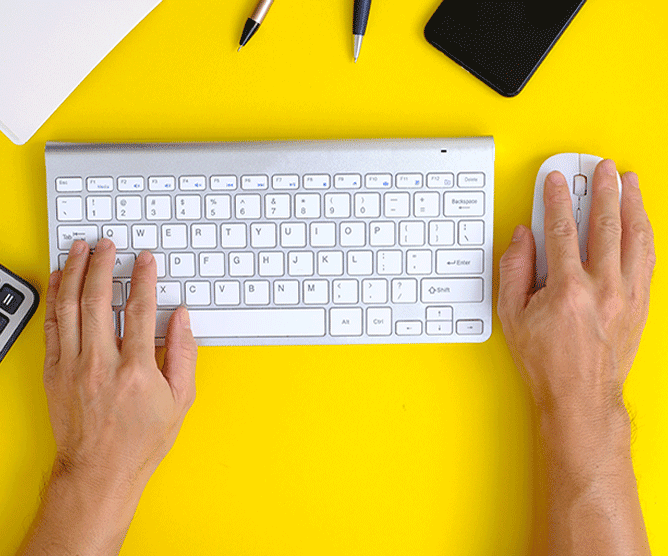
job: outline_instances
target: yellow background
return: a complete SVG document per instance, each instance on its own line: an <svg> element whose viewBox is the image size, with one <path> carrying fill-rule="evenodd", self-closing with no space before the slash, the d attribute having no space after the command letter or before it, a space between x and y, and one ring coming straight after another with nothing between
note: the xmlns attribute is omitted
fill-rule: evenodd
<svg viewBox="0 0 668 556"><path fill-rule="evenodd" d="M590 0L518 98L503 99L427 44L421 33L438 0L375 0L359 63L352 64L352 0L277 0L260 31L239 54L236 41L256 0L164 0L91 74L25 146L16 146L0 135L0 261L45 292L48 274L44 152L45 141L148 141L353 138L494 135L496 142L495 265L519 222L529 225L535 176L541 163L552 154L575 151L615 158L621 171L636 170L657 238L658 264L654 277L650 318L625 394L635 422L633 453L641 500L654 555L668 555L668 479L667 352L665 348L667 188L668 70L667 3L657 0ZM146 489L121 554L338 555L471 555L536 553L541 545L542 501L536 477L530 401L509 355L497 317L491 339L483 345L249 348L201 348L197 373L198 396L176 444ZM33 516L55 451L41 380L43 304L0 368L0 555L13 555Z"/></svg>

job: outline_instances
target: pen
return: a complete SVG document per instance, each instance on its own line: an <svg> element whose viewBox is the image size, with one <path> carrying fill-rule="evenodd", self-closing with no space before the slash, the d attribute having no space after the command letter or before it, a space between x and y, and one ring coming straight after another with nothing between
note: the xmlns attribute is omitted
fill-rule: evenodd
<svg viewBox="0 0 668 556"><path fill-rule="evenodd" d="M365 33L370 10L371 0L355 0L354 3L353 28L354 46L354 60L357 61L360 51L363 37Z"/></svg>
<svg viewBox="0 0 668 556"><path fill-rule="evenodd" d="M242 33L239 44L240 44L238 51L244 46L255 33L260 26L273 2L273 0L260 0L251 16L247 20Z"/></svg>

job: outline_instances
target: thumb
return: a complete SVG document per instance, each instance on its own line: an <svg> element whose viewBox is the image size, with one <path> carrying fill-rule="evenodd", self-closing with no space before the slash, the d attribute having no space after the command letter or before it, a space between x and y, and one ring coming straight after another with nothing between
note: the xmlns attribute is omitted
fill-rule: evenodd
<svg viewBox="0 0 668 556"><path fill-rule="evenodd" d="M185 307L179 307L172 315L169 322L165 343L166 347L165 359L162 371L176 398L189 408L195 400L195 374L197 355L197 346L190 325L189 313Z"/></svg>
<svg viewBox="0 0 668 556"><path fill-rule="evenodd" d="M532 233L525 226L519 225L515 228L511 243L501 258L500 263L500 284L497 311L502 321L506 318L519 314L527 305L535 283L535 243Z"/></svg>

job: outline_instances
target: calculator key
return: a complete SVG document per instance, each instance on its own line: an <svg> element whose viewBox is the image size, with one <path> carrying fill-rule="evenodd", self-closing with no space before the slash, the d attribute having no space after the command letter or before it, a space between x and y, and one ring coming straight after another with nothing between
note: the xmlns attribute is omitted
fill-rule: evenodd
<svg viewBox="0 0 668 556"><path fill-rule="evenodd" d="M1 309L10 314L14 314L24 300L24 295L8 284L4 284L0 290L0 309Z"/></svg>

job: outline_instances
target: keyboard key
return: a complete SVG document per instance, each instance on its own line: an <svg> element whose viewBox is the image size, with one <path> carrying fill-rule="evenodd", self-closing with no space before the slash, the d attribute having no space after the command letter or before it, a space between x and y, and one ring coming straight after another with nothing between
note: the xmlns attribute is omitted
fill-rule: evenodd
<svg viewBox="0 0 668 556"><path fill-rule="evenodd" d="M451 188L454 186L454 175L451 173L431 173L427 175L427 188L438 188L440 189Z"/></svg>
<svg viewBox="0 0 668 556"><path fill-rule="evenodd" d="M181 305L181 286L180 282L158 282L156 289L157 306L173 306L175 307Z"/></svg>
<svg viewBox="0 0 668 556"><path fill-rule="evenodd" d="M472 320L457 320L456 326L457 334L464 335L482 335L484 327L483 321L478 319Z"/></svg>
<svg viewBox="0 0 668 556"><path fill-rule="evenodd" d="M269 299L270 283L267 281L249 281L244 282L245 300L245 305L269 305Z"/></svg>
<svg viewBox="0 0 668 556"><path fill-rule="evenodd" d="M72 245L76 240L83 240L87 242L92 249L95 246L98 240L98 230L97 226L85 226L58 226L57 230L58 236L58 249L62 251L68 251Z"/></svg>
<svg viewBox="0 0 668 556"><path fill-rule="evenodd" d="M203 281L189 281L185 283L185 288L186 304L189 306L207 306L211 304L211 295L209 282Z"/></svg>
<svg viewBox="0 0 668 556"><path fill-rule="evenodd" d="M179 220L199 220L201 217L201 197L194 195L176 195L176 218Z"/></svg>
<svg viewBox="0 0 668 556"><path fill-rule="evenodd" d="M137 250L150 250L157 249L158 245L157 235L158 235L157 225L132 225L132 238L133 248Z"/></svg>
<svg viewBox="0 0 668 556"><path fill-rule="evenodd" d="M409 321L396 321L396 334L400 336L418 336L422 334L422 321L413 320Z"/></svg>
<svg viewBox="0 0 668 556"><path fill-rule="evenodd" d="M240 285L238 281L217 281L214 285L215 305L240 305Z"/></svg>
<svg viewBox="0 0 668 556"><path fill-rule="evenodd" d="M295 190L299 188L299 175L274 175L272 178L272 185L273 189L280 190Z"/></svg>
<svg viewBox="0 0 668 556"><path fill-rule="evenodd" d="M485 213L484 204L484 192L472 192L468 193L456 192L445 193L444 212L444 216L466 217L477 216L481 216Z"/></svg>
<svg viewBox="0 0 668 556"><path fill-rule="evenodd" d="M203 191L206 187L206 180L205 176L181 176L179 179L179 189L186 191Z"/></svg>
<svg viewBox="0 0 668 556"><path fill-rule="evenodd" d="M227 220L231 217L230 206L230 195L207 195L205 199L206 209L206 216L207 220Z"/></svg>
<svg viewBox="0 0 668 556"><path fill-rule="evenodd" d="M380 195L377 193L359 193L355 195L355 216L358 218L376 218L380 216Z"/></svg>
<svg viewBox="0 0 668 556"><path fill-rule="evenodd" d="M114 265L113 272L113 278L130 278L134 267L135 259L135 254L129 254L117 253Z"/></svg>
<svg viewBox="0 0 668 556"><path fill-rule="evenodd" d="M419 173L402 173L396 175L396 184L397 188L402 189L415 189L423 187L423 175Z"/></svg>
<svg viewBox="0 0 668 556"><path fill-rule="evenodd" d="M437 274L483 274L483 266L484 250L438 250L436 253L436 270Z"/></svg>
<svg viewBox="0 0 668 556"><path fill-rule="evenodd" d="M195 277L195 256L191 253L170 253L170 277Z"/></svg>
<svg viewBox="0 0 668 556"><path fill-rule="evenodd" d="M241 188L244 190L264 190L268 189L269 178L265 175L246 175L241 177Z"/></svg>
<svg viewBox="0 0 668 556"><path fill-rule="evenodd" d="M60 221L79 221L83 219L83 205L81 197L59 197L57 200L57 219Z"/></svg>
<svg viewBox="0 0 668 556"><path fill-rule="evenodd" d="M237 176L233 175L215 175L211 177L211 189L215 191L222 190L235 190L237 187Z"/></svg>
<svg viewBox="0 0 668 556"><path fill-rule="evenodd" d="M175 189L175 185L176 181L174 177L170 176L154 176L149 178L149 191L171 191Z"/></svg>
<svg viewBox="0 0 668 556"><path fill-rule="evenodd" d="M332 308L330 311L330 334L333 336L362 336L362 308Z"/></svg>
<svg viewBox="0 0 668 556"><path fill-rule="evenodd" d="M79 192L83 190L83 179L80 177L61 177L56 179L56 192Z"/></svg>
<svg viewBox="0 0 668 556"><path fill-rule="evenodd" d="M308 190L313 189L320 190L329 189L330 185L331 177L327 174L305 174L304 177L304 188Z"/></svg>
<svg viewBox="0 0 668 556"><path fill-rule="evenodd" d="M470 173L459 173L457 177L459 187L483 187L485 184L485 174L480 172L474 172Z"/></svg>
<svg viewBox="0 0 668 556"><path fill-rule="evenodd" d="M369 308L367 311L367 316L366 320L367 324L367 334L370 336L389 336L392 332L392 312L391 308Z"/></svg>
<svg viewBox="0 0 668 556"><path fill-rule="evenodd" d="M337 174L335 177L334 185L336 189L359 189L362 183L362 179L360 174Z"/></svg>
<svg viewBox="0 0 668 556"><path fill-rule="evenodd" d="M103 237L106 237L114 243L117 250L123 250L128 249L128 225L105 225L102 229L102 233Z"/></svg>
<svg viewBox="0 0 668 556"><path fill-rule="evenodd" d="M87 187L88 192L108 192L113 191L114 187L114 182L113 178L109 177L90 177L86 179Z"/></svg>
<svg viewBox="0 0 668 556"><path fill-rule="evenodd" d="M118 177L118 191L143 191L145 187L144 184L144 178L140 176L133 177Z"/></svg>
<svg viewBox="0 0 668 556"><path fill-rule="evenodd" d="M392 185L392 174L387 173L383 174L367 174L365 177L365 187L368 189L390 189Z"/></svg>
<svg viewBox="0 0 668 556"><path fill-rule="evenodd" d="M167 195L153 196L146 196L146 220L170 220L172 217L171 207L172 201L171 197Z"/></svg>
<svg viewBox="0 0 668 556"><path fill-rule="evenodd" d="M458 236L460 245L484 245L484 221L461 221L459 224Z"/></svg>
<svg viewBox="0 0 668 556"><path fill-rule="evenodd" d="M274 337L278 338L301 337L316 337L325 335L325 310L321 308L285 308L281 309L237 309L189 310L192 331L195 337L202 338L257 338Z"/></svg>
<svg viewBox="0 0 668 556"><path fill-rule="evenodd" d="M116 219L122 221L127 221L140 220L142 217L142 212L141 208L142 202L142 198L138 196L120 196L116 198Z"/></svg>
<svg viewBox="0 0 668 556"><path fill-rule="evenodd" d="M237 195L235 198L235 212L236 218L241 220L248 219L259 219L261 215L261 195Z"/></svg>
<svg viewBox="0 0 668 556"><path fill-rule="evenodd" d="M421 283L421 301L425 303L478 303L483 301L483 278L473 278L469 279L461 278L453 278L451 279L423 279Z"/></svg>

